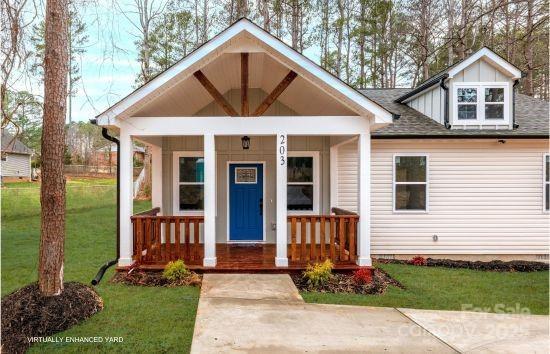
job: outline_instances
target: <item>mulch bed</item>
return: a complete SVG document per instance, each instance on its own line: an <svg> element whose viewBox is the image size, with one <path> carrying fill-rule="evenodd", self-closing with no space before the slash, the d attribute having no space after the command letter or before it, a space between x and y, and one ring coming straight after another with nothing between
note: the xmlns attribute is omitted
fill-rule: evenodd
<svg viewBox="0 0 550 354"><path fill-rule="evenodd" d="M487 262L479 261L467 261L444 259L440 259L426 258L425 262L425 266L455 268L462 268L487 271L512 272L529 272L549 270L549 264L547 263L531 261L520 261L520 260L504 262L504 261L495 260ZM411 264L411 262L407 260L387 259L377 259L377 263L407 264Z"/></svg>
<svg viewBox="0 0 550 354"><path fill-rule="evenodd" d="M291 277L297 288L301 291L311 291L331 293L343 293L366 294L383 294L386 290L388 286L392 285L404 289L404 286L396 280L390 277L387 273L380 269L374 269L373 272L372 281L367 284L359 284L354 281L352 273L334 273L326 284L321 285L317 287L312 287L308 284L306 279L300 274L292 274Z"/></svg>
<svg viewBox="0 0 550 354"><path fill-rule="evenodd" d="M67 329L83 321L103 309L103 301L93 289L86 285L74 282L68 282L63 285L65 290L58 296L46 297L41 295L37 283L26 286L4 297L1 301L2 312L1 316L2 348L2 353L24 353L30 346L28 337L46 337Z"/></svg>
<svg viewBox="0 0 550 354"><path fill-rule="evenodd" d="M135 268L127 272L117 272L110 281L113 283L120 283L128 285L149 286L165 287L186 286L200 286L202 282L202 276L193 272L192 271L191 275L180 281L172 282L163 277L162 276L162 272L156 271L143 271Z"/></svg>

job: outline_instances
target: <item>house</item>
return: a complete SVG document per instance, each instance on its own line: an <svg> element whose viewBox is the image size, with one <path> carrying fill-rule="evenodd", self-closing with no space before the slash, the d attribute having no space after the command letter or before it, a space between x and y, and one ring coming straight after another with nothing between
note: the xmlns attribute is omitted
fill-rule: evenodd
<svg viewBox="0 0 550 354"><path fill-rule="evenodd" d="M33 151L23 144L20 140L16 138L4 129L1 130L1 153L0 174L2 181L13 180L31 180L31 159Z"/></svg>
<svg viewBox="0 0 550 354"><path fill-rule="evenodd" d="M160 267L171 259L181 258L192 267L255 269L301 268L309 262L329 258L340 268L370 266L372 257L409 258L418 255L467 259L543 259L548 257L549 160L548 155L548 103L515 92L522 73L486 47L413 89L379 89L355 90L250 21L241 19L180 61L96 117L95 123L120 136L120 243L118 265L123 268L136 262L143 267ZM132 144L136 140L148 145L152 154L152 211L132 215Z"/></svg>
<svg viewBox="0 0 550 354"><path fill-rule="evenodd" d="M116 144L112 144L101 148L94 152L92 159L93 164L100 167L105 167L116 166L117 162L117 156L118 152ZM145 154L145 149L140 146L134 145L134 157L135 163L139 165L143 165Z"/></svg>

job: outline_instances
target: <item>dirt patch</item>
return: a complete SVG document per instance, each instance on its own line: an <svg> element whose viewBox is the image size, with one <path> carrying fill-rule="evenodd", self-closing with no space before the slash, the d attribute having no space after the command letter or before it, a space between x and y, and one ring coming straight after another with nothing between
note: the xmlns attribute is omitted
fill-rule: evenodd
<svg viewBox="0 0 550 354"><path fill-rule="evenodd" d="M426 258L424 266L454 268L461 268L488 271L513 272L528 272L549 270L549 264L547 263L531 261L520 261L520 260L504 262L505 261L496 260L487 262L479 261L467 261L444 259L440 259ZM377 259L378 263L386 264L390 263L395 264L412 264L412 260L381 259Z"/></svg>
<svg viewBox="0 0 550 354"><path fill-rule="evenodd" d="M366 294L383 294L386 290L388 286L392 285L404 289L404 286L396 280L390 277L387 273L380 269L374 269L371 282L364 284L357 283L351 273L338 273L332 274L331 278L324 284L314 287L308 284L307 281L302 274L292 274L291 277L297 287L301 291L311 291L331 293L343 293Z"/></svg>
<svg viewBox="0 0 550 354"><path fill-rule="evenodd" d="M170 281L163 277L162 276L162 272L154 271L145 271L134 268L128 272L117 272L110 281L113 283L120 283L128 285L149 286L169 287L182 286L200 286L202 282L202 276L193 272L186 278L178 281Z"/></svg>
<svg viewBox="0 0 550 354"><path fill-rule="evenodd" d="M2 353L23 353L31 346L27 338L49 336L69 328L85 320L103 308L103 301L94 290L86 285L74 282L64 283L64 290L60 296L46 297L42 296L36 283L22 288L4 297L1 302L2 310L1 319L2 341Z"/></svg>

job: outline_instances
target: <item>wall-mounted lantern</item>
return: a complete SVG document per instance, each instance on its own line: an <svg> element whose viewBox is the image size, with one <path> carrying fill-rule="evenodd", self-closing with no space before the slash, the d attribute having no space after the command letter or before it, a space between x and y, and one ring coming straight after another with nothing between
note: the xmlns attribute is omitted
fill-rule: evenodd
<svg viewBox="0 0 550 354"><path fill-rule="evenodd" d="M248 136L244 136L241 138L242 146L243 150L248 150L250 146L250 138Z"/></svg>

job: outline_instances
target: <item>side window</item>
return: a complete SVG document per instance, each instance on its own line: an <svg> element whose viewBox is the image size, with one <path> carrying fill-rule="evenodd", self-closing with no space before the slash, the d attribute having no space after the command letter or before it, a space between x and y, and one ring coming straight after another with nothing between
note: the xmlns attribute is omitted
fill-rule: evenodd
<svg viewBox="0 0 550 354"><path fill-rule="evenodd" d="M318 152L312 151L306 152L289 152L287 159L287 210L296 214L311 214L318 213L320 204L319 195L319 156Z"/></svg>
<svg viewBox="0 0 550 354"><path fill-rule="evenodd" d="M544 210L549 211L550 209L550 155L547 153L544 157L544 175L543 180L544 186L543 184L544 202Z"/></svg>
<svg viewBox="0 0 550 354"><path fill-rule="evenodd" d="M197 156L180 156L178 159L178 180L177 178L178 189L177 194L179 210L182 211L202 211L204 208L204 161L203 157Z"/></svg>
<svg viewBox="0 0 550 354"><path fill-rule="evenodd" d="M394 158L394 178L393 182L394 200L394 211L427 211L428 189L428 163L426 155L396 155Z"/></svg>

